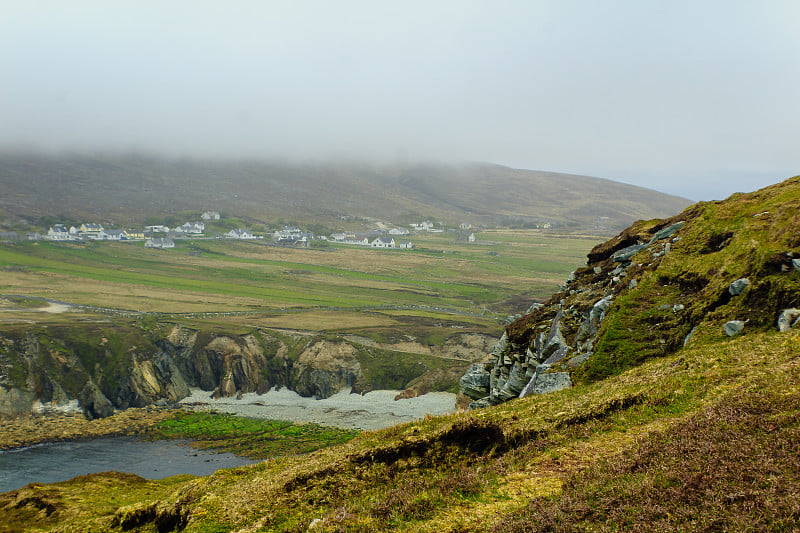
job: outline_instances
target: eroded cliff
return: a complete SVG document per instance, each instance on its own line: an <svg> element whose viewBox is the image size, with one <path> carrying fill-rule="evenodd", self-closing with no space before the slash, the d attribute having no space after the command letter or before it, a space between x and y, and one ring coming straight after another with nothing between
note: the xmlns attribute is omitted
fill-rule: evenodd
<svg viewBox="0 0 800 533"><path fill-rule="evenodd" d="M352 339L254 329L244 333L199 330L175 324L152 324L148 327L127 322L111 324L77 324L69 326L14 326L0 331L0 416L50 409L80 409L90 418L105 417L120 409L176 402L190 394L190 387L199 387L215 397L227 397L250 393L264 393L275 387L286 387L308 397L326 398L347 387L358 393L378 389L407 389L406 396L437 390L452 389L478 347L491 345L496 339L486 338L478 342L473 335L456 335L447 340L448 356L388 350L384 345L358 343Z"/></svg>

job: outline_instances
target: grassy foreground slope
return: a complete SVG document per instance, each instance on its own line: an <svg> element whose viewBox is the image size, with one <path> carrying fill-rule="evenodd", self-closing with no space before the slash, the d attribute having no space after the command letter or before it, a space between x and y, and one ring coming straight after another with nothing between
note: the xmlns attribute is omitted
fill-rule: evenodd
<svg viewBox="0 0 800 533"><path fill-rule="evenodd" d="M0 496L0 531L305 531L315 522L319 531L415 531L736 530L790 530L800 523L800 396L800 334L761 333L684 350L681 354L653 361L602 382L543 397L533 397L490 408L362 434L346 444L299 457L284 457L249 467L220 471L204 479L183 477L154 481L113 473L84 476L54 485L34 485Z"/></svg>
<svg viewBox="0 0 800 533"><path fill-rule="evenodd" d="M253 466L220 471L206 478L174 478L155 482L110 472L50 485L34 485L0 496L0 529L37 531L431 531L791 531L800 525L800 328L778 333L775 313L784 307L800 307L800 272L791 259L800 257L800 177L760 191L690 208L671 251L664 256L639 255L638 285L609 283L616 302L608 311L599 335L598 351L579 372L576 387L542 396L534 396L486 408L365 433L341 445L301 456L279 458ZM596 251L597 260L623 240L651 234L655 221L634 226ZM737 299L723 296L731 281L747 275L752 283ZM722 322L732 319L750 320L741 334L731 338L722 333ZM693 327L697 330L685 347L667 340L684 337ZM685 313L667 311L660 306L680 302ZM708 281L684 285L677 282L703 275ZM511 326L523 331L524 318ZM644 351L655 341L657 350Z"/></svg>

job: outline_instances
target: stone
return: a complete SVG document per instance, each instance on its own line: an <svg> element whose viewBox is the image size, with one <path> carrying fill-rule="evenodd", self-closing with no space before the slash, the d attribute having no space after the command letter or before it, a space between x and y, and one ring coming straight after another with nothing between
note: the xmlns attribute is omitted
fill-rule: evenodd
<svg viewBox="0 0 800 533"><path fill-rule="evenodd" d="M508 348L508 336L506 332L504 332L499 341L492 347L491 355L497 356L503 354Z"/></svg>
<svg viewBox="0 0 800 533"><path fill-rule="evenodd" d="M686 336L684 339L683 343L683 347L687 346L691 340L698 326L694 326Z"/></svg>
<svg viewBox="0 0 800 533"><path fill-rule="evenodd" d="M739 334L743 329L745 325L745 322L740 320L732 320L734 321L729 321L724 324L723 329L726 335L732 337Z"/></svg>
<svg viewBox="0 0 800 533"><path fill-rule="evenodd" d="M740 278L731 283L728 290L731 295L734 296L740 295L746 288L751 283L749 279L745 278Z"/></svg>
<svg viewBox="0 0 800 533"><path fill-rule="evenodd" d="M786 332L799 323L800 323L800 309L792 308L783 310L779 316L777 324L779 332Z"/></svg>
<svg viewBox="0 0 800 533"><path fill-rule="evenodd" d="M549 334L543 345L540 353L538 355L540 361L548 358L556 351L567 346L567 344L560 330L560 322L563 315L563 310L559 310L556 316L552 321Z"/></svg>
<svg viewBox="0 0 800 533"><path fill-rule="evenodd" d="M648 244L651 244L659 240L668 238L673 236L685 223L684 221L679 221L656 232L651 239Z"/></svg>
<svg viewBox="0 0 800 533"><path fill-rule="evenodd" d="M475 400L488 396L490 392L490 374L485 368L485 364L472 364L468 370L460 379L460 387L463 394Z"/></svg>
<svg viewBox="0 0 800 533"><path fill-rule="evenodd" d="M598 332L600 324L604 317L606 311L613 301L613 296L609 295L595 302L587 317L581 326L576 338L579 342L593 336Z"/></svg>
<svg viewBox="0 0 800 533"><path fill-rule="evenodd" d="M613 300L613 296L606 296L594 304L590 312L589 317L593 324L599 325L604 317L605 313L611 304Z"/></svg>
<svg viewBox="0 0 800 533"><path fill-rule="evenodd" d="M524 371L519 363L516 363L512 368L507 381L501 391L496 396L501 401L506 401L518 397L522 391L532 378L526 376Z"/></svg>
<svg viewBox="0 0 800 533"><path fill-rule="evenodd" d="M794 258L791 262L794 269L794 270L799 271L800 271L800 259Z"/></svg>
<svg viewBox="0 0 800 533"><path fill-rule="evenodd" d="M649 246L646 244L637 244L619 250L612 255L612 260L615 262L623 262L627 261L637 253L642 250Z"/></svg>
<svg viewBox="0 0 800 533"><path fill-rule="evenodd" d="M497 404L491 400L491 398L487 396L487 397L479 399L475 401L470 403L468 407L470 410L474 410L481 409L492 406Z"/></svg>
<svg viewBox="0 0 800 533"><path fill-rule="evenodd" d="M567 368L576 368L584 363L588 360L591 355L588 351L577 355L568 360L566 364Z"/></svg>
<svg viewBox="0 0 800 533"><path fill-rule="evenodd" d="M520 399L533 394L545 394L572 387L571 380L567 372L554 372L552 373L545 373L536 375L520 394Z"/></svg>
<svg viewBox="0 0 800 533"><path fill-rule="evenodd" d="M565 357L569 350L569 346L561 346L547 358L543 363L548 365L553 364L561 360Z"/></svg>
<svg viewBox="0 0 800 533"><path fill-rule="evenodd" d="M529 306L525 312L526 315L532 313L536 310L540 308L544 307L543 303L535 302Z"/></svg>
<svg viewBox="0 0 800 533"><path fill-rule="evenodd" d="M114 414L115 409L111 402L93 382L89 381L79 393L78 398L86 417L90 419L105 418Z"/></svg>
<svg viewBox="0 0 800 533"><path fill-rule="evenodd" d="M672 306L672 310L675 314L676 313L683 311L685 308L686 307L682 304L676 304Z"/></svg>
<svg viewBox="0 0 800 533"><path fill-rule="evenodd" d="M34 394L14 387L8 387L0 386L0 416L15 415L29 411L35 399Z"/></svg>

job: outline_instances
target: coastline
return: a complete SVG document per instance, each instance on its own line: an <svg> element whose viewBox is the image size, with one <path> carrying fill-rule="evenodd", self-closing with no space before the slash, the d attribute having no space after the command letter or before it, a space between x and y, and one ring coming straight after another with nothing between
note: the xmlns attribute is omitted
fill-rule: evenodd
<svg viewBox="0 0 800 533"><path fill-rule="evenodd" d="M287 389L271 391L264 395L246 394L241 398L210 399L210 392L193 389L192 394L177 405L161 407L129 408L105 418L89 420L78 410L50 410L0 418L0 451L19 449L37 444L111 437L140 435L149 428L181 411L215 411L247 417L289 421L298 424L310 422L344 429L373 430L422 418L427 415L441 415L455 411L455 395L447 393L432 393L409 399L394 399L398 391L381 390L360 395L344 390L325 400L302 397Z"/></svg>

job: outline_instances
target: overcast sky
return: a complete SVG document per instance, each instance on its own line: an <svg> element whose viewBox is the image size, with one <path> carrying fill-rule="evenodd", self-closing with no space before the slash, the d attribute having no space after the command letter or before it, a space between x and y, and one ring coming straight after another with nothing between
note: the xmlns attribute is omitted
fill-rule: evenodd
<svg viewBox="0 0 800 533"><path fill-rule="evenodd" d="M800 173L800 0L571 0L475 1L131 0L0 0L0 148L59 150L132 150L174 155L316 159L334 157L393 161L440 160L486 161L521 168L583 174L636 184L698 200L721 199L736 191L749 191Z"/></svg>

